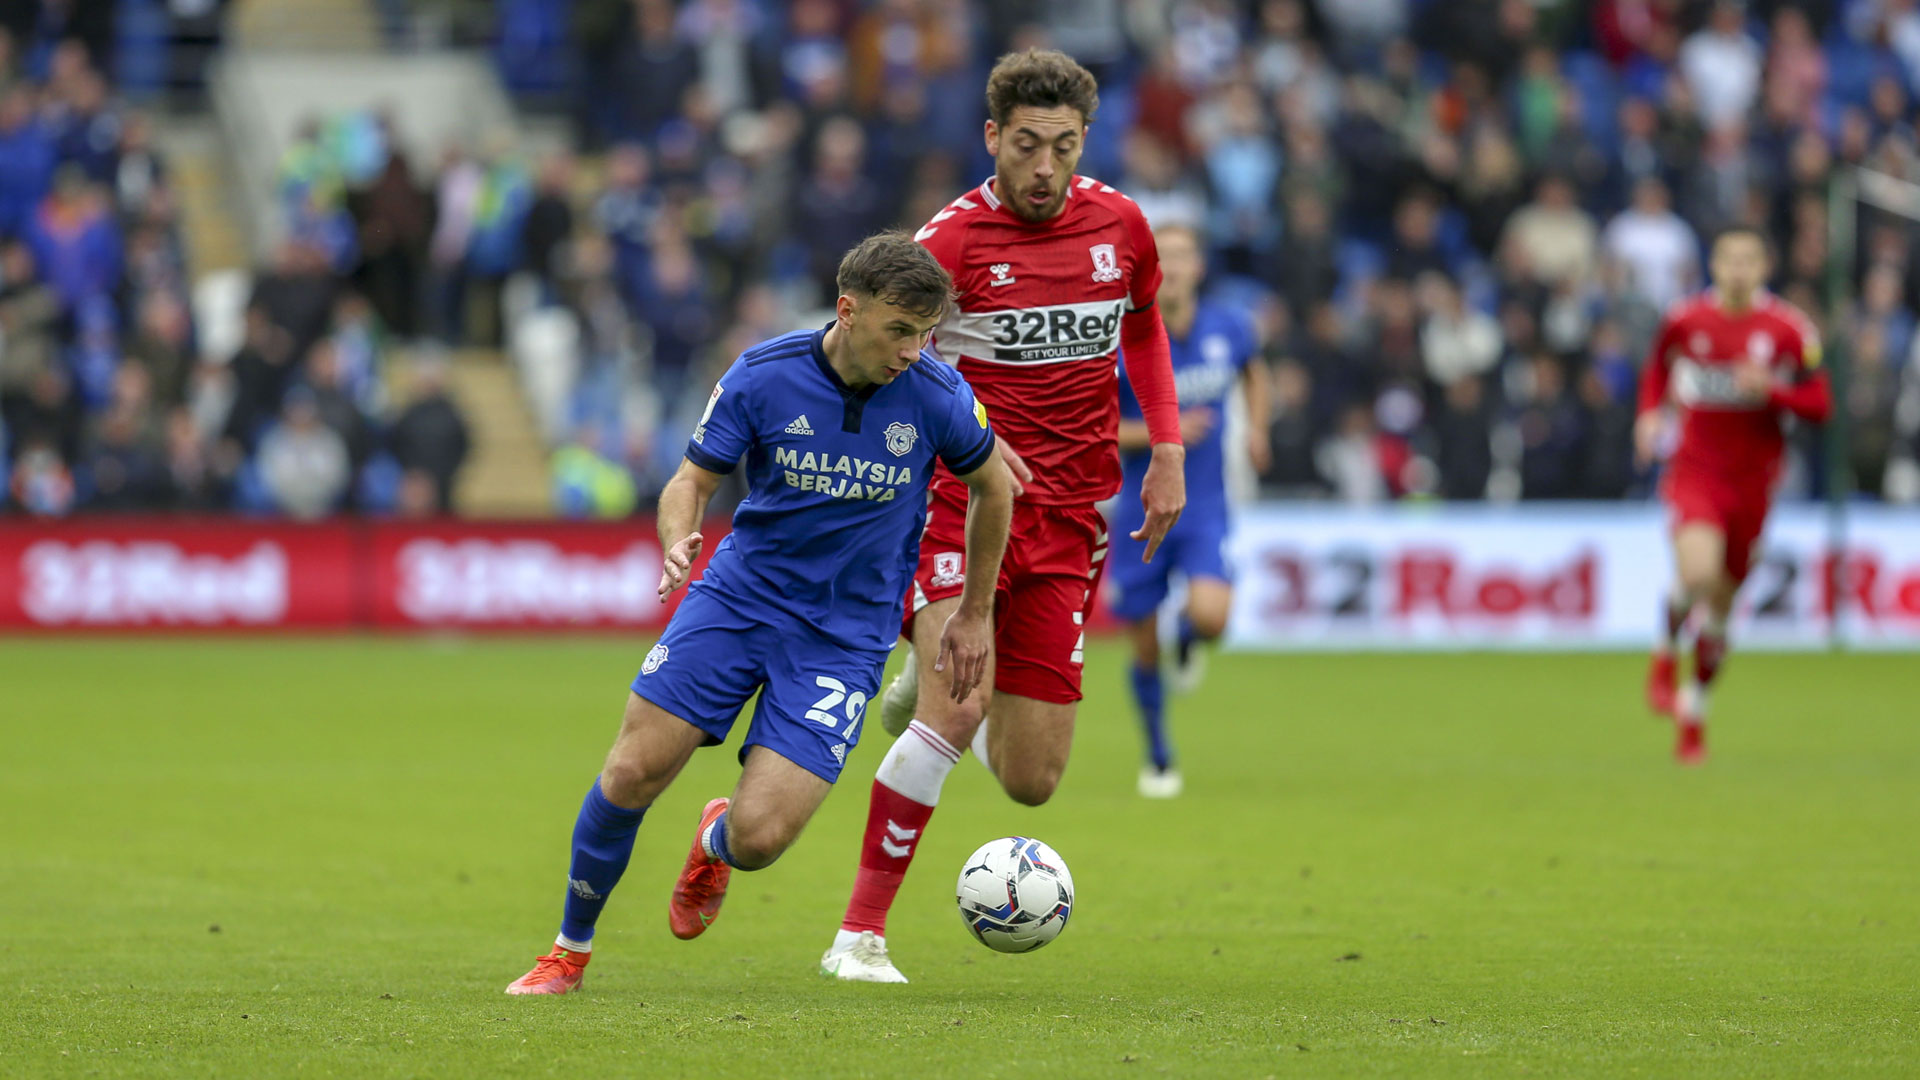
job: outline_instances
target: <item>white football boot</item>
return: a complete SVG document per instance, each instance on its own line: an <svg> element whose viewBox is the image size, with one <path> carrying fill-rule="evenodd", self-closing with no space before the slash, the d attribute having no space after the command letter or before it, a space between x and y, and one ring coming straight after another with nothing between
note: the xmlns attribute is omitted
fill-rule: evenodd
<svg viewBox="0 0 1920 1080"><path fill-rule="evenodd" d="M1145 764L1140 770L1137 789L1140 796L1152 799L1171 799L1179 796L1183 790L1183 779L1177 767L1160 770Z"/></svg>
<svg viewBox="0 0 1920 1080"><path fill-rule="evenodd" d="M910 644L906 647L904 668L888 686L883 695L881 706L881 718L883 729L896 738L904 734L917 714L918 677L917 658L914 647Z"/></svg>
<svg viewBox="0 0 1920 1080"><path fill-rule="evenodd" d="M1184 656L1177 656L1171 667L1170 687L1175 696L1187 696L1197 691L1205 677L1207 666L1207 647L1204 642L1194 641L1189 646Z"/></svg>
<svg viewBox="0 0 1920 1080"><path fill-rule="evenodd" d="M888 955L884 939L869 931L861 931L858 936L844 943L839 941L823 955L820 967L821 974L848 981L906 984L909 980L893 965Z"/></svg>

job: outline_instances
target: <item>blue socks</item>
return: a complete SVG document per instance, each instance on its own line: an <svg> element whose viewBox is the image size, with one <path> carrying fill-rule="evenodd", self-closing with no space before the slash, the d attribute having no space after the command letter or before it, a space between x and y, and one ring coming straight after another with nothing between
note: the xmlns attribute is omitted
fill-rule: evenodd
<svg viewBox="0 0 1920 1080"><path fill-rule="evenodd" d="M1172 765L1172 752L1167 736L1164 710L1162 678L1157 666L1145 668L1135 664L1129 667L1130 683L1147 741L1150 760L1156 769L1163 771Z"/></svg>
<svg viewBox="0 0 1920 1080"><path fill-rule="evenodd" d="M616 806L604 797L597 777L582 804L573 834L573 851L569 871L569 889L565 903L561 937L579 944L590 944L596 922L612 889L619 881L629 861L637 830L645 814L645 808L630 810Z"/></svg>
<svg viewBox="0 0 1920 1080"><path fill-rule="evenodd" d="M1191 622L1184 612L1179 615L1177 622L1176 654L1178 663L1184 667L1189 661L1192 650L1196 645L1198 639Z"/></svg>
<svg viewBox="0 0 1920 1080"><path fill-rule="evenodd" d="M729 849L727 838L728 811L723 811L701 837L702 846L709 857L717 859L729 866L739 869Z"/></svg>

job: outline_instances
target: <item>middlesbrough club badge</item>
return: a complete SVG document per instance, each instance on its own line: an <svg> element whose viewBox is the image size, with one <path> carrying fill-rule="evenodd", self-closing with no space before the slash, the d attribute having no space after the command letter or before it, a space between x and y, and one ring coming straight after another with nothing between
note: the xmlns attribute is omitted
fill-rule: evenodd
<svg viewBox="0 0 1920 1080"><path fill-rule="evenodd" d="M962 552L941 552L934 555L934 571L930 584L935 587L945 587L962 584L964 580L964 565Z"/></svg>
<svg viewBox="0 0 1920 1080"><path fill-rule="evenodd" d="M1091 246L1090 253L1094 268L1092 275L1092 281L1103 283L1117 281L1123 276L1119 266L1114 245L1104 243Z"/></svg>

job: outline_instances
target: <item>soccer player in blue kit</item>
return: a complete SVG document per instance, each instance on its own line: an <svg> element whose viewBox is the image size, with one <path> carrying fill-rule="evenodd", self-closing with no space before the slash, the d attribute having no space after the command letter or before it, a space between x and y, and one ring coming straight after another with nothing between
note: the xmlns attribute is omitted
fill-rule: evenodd
<svg viewBox="0 0 1920 1080"><path fill-rule="evenodd" d="M855 744L895 639L927 512L927 486L937 458L970 487L963 600L943 628L938 669L953 665L952 695L963 701L983 677L992 641L992 606L1012 511L1011 474L999 455L986 412L957 370L922 351L952 299L952 279L930 252L904 233L888 232L864 240L839 265L835 322L823 330L793 332L749 349L722 376L657 511L665 564L658 592L663 600L687 581L703 543L698 524L717 486L744 456L750 490L724 539L634 678L618 737L577 815L561 931L552 951L506 989L509 994L561 994L578 988L591 954L595 922L627 864L642 817L699 747L722 743L744 703L760 694L741 753L742 774L732 796L707 802L668 911L672 932L683 939L700 935L719 913L731 870L766 868L793 842L830 790Z"/></svg>
<svg viewBox="0 0 1920 1080"><path fill-rule="evenodd" d="M1197 683L1201 643L1213 641L1224 632L1231 604L1231 574L1225 549L1231 524L1225 480L1226 450L1223 434L1231 391L1240 384L1247 408L1248 451L1256 472L1264 470L1268 454L1267 386L1256 331L1243 312L1198 298L1205 267L1199 234L1184 226L1163 226L1155 231L1163 278L1158 300L1169 337L1186 452L1187 508L1149 564L1140 558L1143 542L1130 539L1142 522L1140 490L1149 460L1147 426L1123 371L1119 441L1122 452L1123 487L1115 507L1108 575L1112 611L1128 624L1135 653L1128 677L1145 733L1147 757L1137 784L1143 797L1165 798L1179 795L1182 785L1167 732L1157 615L1177 571L1186 581L1186 605L1177 622L1176 682L1185 690Z"/></svg>

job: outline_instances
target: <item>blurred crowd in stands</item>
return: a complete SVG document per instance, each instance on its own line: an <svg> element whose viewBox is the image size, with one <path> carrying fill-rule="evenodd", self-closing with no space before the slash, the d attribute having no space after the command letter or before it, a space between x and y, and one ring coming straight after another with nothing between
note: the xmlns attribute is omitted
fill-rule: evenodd
<svg viewBox="0 0 1920 1080"><path fill-rule="evenodd" d="M876 228L917 225L992 172L981 142L985 71L1001 52L1038 45L1066 49L1100 77L1102 102L1080 169L1131 194L1154 222L1194 224L1208 237L1212 295L1257 313L1275 393L1263 494L1341 500L1622 498L1647 492L1630 459L1635 379L1663 307L1703 284L1705 242L1728 224L1758 225L1773 242L1776 291L1807 310L1847 359L1845 460L1831 461L1817 432L1796 433L1788 494L1820 496L1834 475L1865 496L1920 500L1919 222L1863 206L1857 230L1835 246L1828 193L1850 164L1919 181L1920 2L1905 0L1071 0L507 0L484 4L415 2L488 41L504 81L530 116L564 117L573 150L533 155L499 138L410 157L388 116L364 112L317 118L299 132L278 177L287 240L255 278L238 352L204 357L196 345L167 170L141 117L118 106L81 45L0 51L0 367L12 504L48 514L76 506L225 506L302 513L445 510L470 437L437 361L388 372L389 342L505 349L549 446L555 504L567 514L617 517L643 504L671 474L716 373L751 342L824 318L841 253ZM43 72L8 65L44 54Z"/></svg>
<svg viewBox="0 0 1920 1080"><path fill-rule="evenodd" d="M429 515L450 509L453 478L468 449L465 424L445 392L443 366L427 361L406 372L385 372L382 322L354 286L363 258L351 243L323 245L312 229L297 233L253 279L236 348L218 352L205 344L197 327L175 185L147 115L123 105L92 58L98 45L45 17L23 37L0 29L0 419L1 505L36 516L57 516L76 510L236 510L316 517L347 508Z"/></svg>
<svg viewBox="0 0 1920 1080"><path fill-rule="evenodd" d="M0 420L5 436L0 445L9 502L36 514L59 514L81 504L109 508L168 504L197 497L204 482L188 477L201 440L173 421L187 400L196 362L185 264L166 167L145 116L120 108L82 38L15 37L11 29L0 31Z"/></svg>
<svg viewBox="0 0 1920 1080"><path fill-rule="evenodd" d="M1276 390L1265 493L1348 500L1617 498L1646 491L1629 448L1637 368L1664 306L1703 283L1705 241L1731 223L1760 225L1778 253L1774 288L1849 347L1848 460L1829 464L1816 432L1796 436L1789 493L1822 494L1833 464L1860 493L1919 498L1920 388L1911 313L1920 300L1914 221L1866 210L1854 245L1832 251L1827 194L1837 166L1857 165L1920 180L1913 100L1920 78L1920 6L1909 0L1698 2L1687 0L1086 0L1038 5L1001 0L684 0L502 0L496 59L527 102L564 102L599 178L569 206L574 162L551 159L527 177L525 264L566 317L532 337L578 356L558 435L632 470L644 492L664 479L709 379L743 344L821 308L837 255L867 231L915 225L992 172L980 142L983 74L1000 52L1040 44L1070 51L1101 78L1102 103L1080 171L1119 185L1158 223L1195 223L1210 239L1213 294L1260 313ZM1830 264L1847 254L1847 309L1831 310Z"/></svg>

